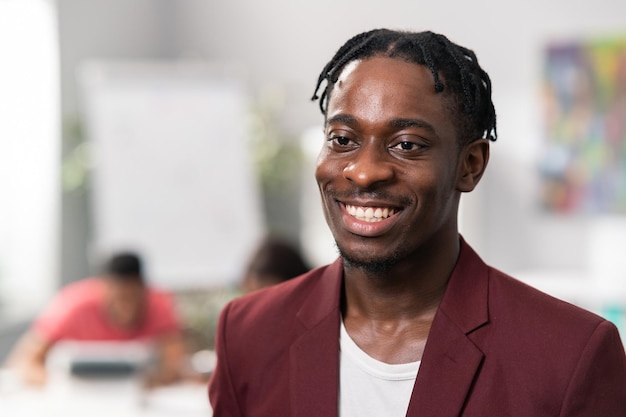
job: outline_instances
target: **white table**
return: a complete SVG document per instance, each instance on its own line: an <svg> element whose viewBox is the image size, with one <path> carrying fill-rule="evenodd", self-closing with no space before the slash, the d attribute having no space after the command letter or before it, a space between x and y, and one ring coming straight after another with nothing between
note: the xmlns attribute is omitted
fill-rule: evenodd
<svg viewBox="0 0 626 417"><path fill-rule="evenodd" d="M0 382L0 416L5 417L72 417L76 416L107 417L210 417L212 413L208 401L206 384L194 383L181 383L149 390L142 389L139 381L135 378L99 379L79 379L64 375L51 375L47 386L40 388L22 386L9 371L2 371Z"/></svg>

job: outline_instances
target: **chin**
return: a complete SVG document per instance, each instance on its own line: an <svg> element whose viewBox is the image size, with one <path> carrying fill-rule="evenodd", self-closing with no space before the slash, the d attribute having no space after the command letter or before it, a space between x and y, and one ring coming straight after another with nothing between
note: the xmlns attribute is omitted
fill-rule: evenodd
<svg viewBox="0 0 626 417"><path fill-rule="evenodd" d="M388 256L381 257L367 256L361 254L355 255L341 249L342 248L338 246L340 255L346 265L350 267L359 269L370 274L378 274L390 271L400 260L400 255L396 252Z"/></svg>

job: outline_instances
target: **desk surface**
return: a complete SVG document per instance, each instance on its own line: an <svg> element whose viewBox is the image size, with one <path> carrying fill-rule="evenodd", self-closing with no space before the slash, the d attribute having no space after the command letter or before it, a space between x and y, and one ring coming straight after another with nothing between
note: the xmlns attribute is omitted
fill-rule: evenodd
<svg viewBox="0 0 626 417"><path fill-rule="evenodd" d="M44 388L32 388L21 385L6 371L2 371L2 378L0 388L0 407L2 417L35 417L60 416L69 417L89 415L91 417L109 416L123 417L210 417L212 413L208 401L206 384L197 383L183 383L147 390L142 389L139 381L135 378L125 378L90 380L82 380L59 375L52 376Z"/></svg>

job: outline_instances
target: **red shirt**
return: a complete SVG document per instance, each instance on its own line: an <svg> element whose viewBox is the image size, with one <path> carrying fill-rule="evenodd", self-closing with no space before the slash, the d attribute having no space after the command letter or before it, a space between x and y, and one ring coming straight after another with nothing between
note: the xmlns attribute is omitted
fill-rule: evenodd
<svg viewBox="0 0 626 417"><path fill-rule="evenodd" d="M100 278L88 278L70 284L63 288L35 322L33 326L34 332L49 342L56 342L62 340L93 341L111 341L148 340L167 334L180 331L180 326L171 295L166 292L148 288L147 309L143 322L137 327L132 329L122 328L111 322L107 315L105 303L106 284Z"/></svg>

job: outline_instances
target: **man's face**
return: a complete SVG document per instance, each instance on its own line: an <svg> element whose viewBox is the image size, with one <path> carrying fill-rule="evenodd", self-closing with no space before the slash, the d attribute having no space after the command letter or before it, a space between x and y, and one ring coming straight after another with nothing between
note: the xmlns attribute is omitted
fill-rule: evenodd
<svg viewBox="0 0 626 417"><path fill-rule="evenodd" d="M459 161L459 151L453 120L441 94L435 93L432 76L426 67L389 58L376 57L353 62L344 69L329 97L325 130L326 142L318 158L316 172L326 218L342 256L363 265L393 263L404 259L426 244L437 245L437 240L457 233L456 219L459 195L456 184Z"/></svg>
<svg viewBox="0 0 626 417"><path fill-rule="evenodd" d="M145 308L146 296L145 286L141 282L132 280L126 281L111 278L107 280L107 310L109 317L116 326L127 328L132 328L138 325L143 318Z"/></svg>

